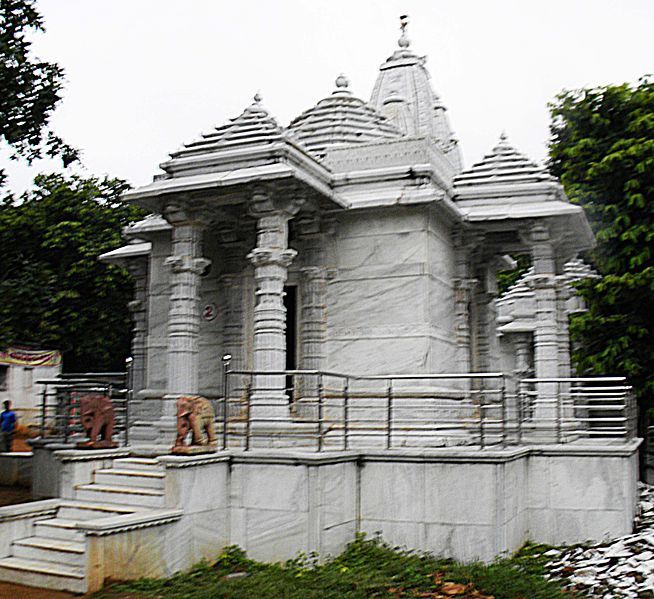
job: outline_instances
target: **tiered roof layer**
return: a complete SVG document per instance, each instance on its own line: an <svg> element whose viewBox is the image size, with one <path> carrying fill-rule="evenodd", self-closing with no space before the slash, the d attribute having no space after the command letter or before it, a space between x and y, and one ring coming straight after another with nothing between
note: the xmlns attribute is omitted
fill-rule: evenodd
<svg viewBox="0 0 654 599"><path fill-rule="evenodd" d="M362 100L356 97L347 89L348 83L345 77L339 76L336 81L337 89L329 96L321 100L313 107L303 112L290 123L288 129L303 146L315 154L323 155L326 150L337 145L365 143L388 139L396 139L403 135L391 122Z"/></svg>

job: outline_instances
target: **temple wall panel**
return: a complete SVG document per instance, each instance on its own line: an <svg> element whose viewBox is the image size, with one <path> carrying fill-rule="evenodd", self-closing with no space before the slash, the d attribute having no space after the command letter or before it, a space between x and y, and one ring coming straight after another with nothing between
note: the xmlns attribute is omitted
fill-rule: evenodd
<svg viewBox="0 0 654 599"><path fill-rule="evenodd" d="M448 245L449 233L442 223L434 223L426 206L398 210L385 208L383 212L361 212L341 217L337 233L337 275L329 284L327 296L327 368L343 371L355 372L443 372L454 367L443 357L451 355L454 342L453 332L451 275L454 262L453 253Z"/></svg>
<svg viewBox="0 0 654 599"><path fill-rule="evenodd" d="M457 352L455 326L454 293L453 284L455 269L455 255L448 225L438 218L437 213L431 210L428 214L428 228L427 239L429 276L427 280L428 320L434 333L430 338L430 359L427 370L432 373L457 372L456 360Z"/></svg>

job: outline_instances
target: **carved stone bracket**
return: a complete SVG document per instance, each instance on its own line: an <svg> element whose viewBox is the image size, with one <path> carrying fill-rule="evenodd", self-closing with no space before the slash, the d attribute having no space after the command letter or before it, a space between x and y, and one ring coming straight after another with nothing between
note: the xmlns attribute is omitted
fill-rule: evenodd
<svg viewBox="0 0 654 599"><path fill-rule="evenodd" d="M261 187L254 190L250 198L248 206L249 213L256 218L261 218L274 213L284 213L289 219L296 215L305 203L306 199L298 195L288 195L280 193L275 193Z"/></svg>
<svg viewBox="0 0 654 599"><path fill-rule="evenodd" d="M203 274L211 264L211 260L203 257L199 258L194 258L190 256L184 256L174 255L166 258L164 262L166 265L170 267L171 271L177 274L186 272L199 275Z"/></svg>
<svg viewBox="0 0 654 599"><path fill-rule="evenodd" d="M257 247L250 252L247 257L252 263L256 267L272 266L273 265L288 268L297 255L297 251L290 249L281 250L266 248L261 248Z"/></svg>

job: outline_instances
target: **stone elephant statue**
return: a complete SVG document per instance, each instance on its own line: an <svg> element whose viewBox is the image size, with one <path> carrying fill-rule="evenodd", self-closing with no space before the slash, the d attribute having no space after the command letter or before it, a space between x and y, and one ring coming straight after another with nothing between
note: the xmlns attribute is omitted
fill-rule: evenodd
<svg viewBox="0 0 654 599"><path fill-rule="evenodd" d="M208 399L200 396L182 396L177 399L177 436L173 449L173 453L198 453L216 450L215 419L215 415L212 405ZM191 431L191 439L189 445L185 444L186 437Z"/></svg>
<svg viewBox="0 0 654 599"><path fill-rule="evenodd" d="M112 441L112 437L115 424L115 415L113 406L110 398L105 395L98 393L90 393L79 396L79 418L88 438L85 442L78 443L78 447L96 449L117 447L117 443Z"/></svg>

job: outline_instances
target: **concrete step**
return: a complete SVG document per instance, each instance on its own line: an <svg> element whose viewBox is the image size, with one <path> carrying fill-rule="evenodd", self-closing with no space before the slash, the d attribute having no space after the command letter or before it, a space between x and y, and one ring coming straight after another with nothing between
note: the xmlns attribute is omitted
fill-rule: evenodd
<svg viewBox="0 0 654 599"><path fill-rule="evenodd" d="M123 507L115 505L90 502L65 501L60 507L57 513L58 518L80 521L129 514L139 510L133 507Z"/></svg>
<svg viewBox="0 0 654 599"><path fill-rule="evenodd" d="M76 528L76 521L60 518L49 519L35 522L35 536L61 540L83 542L85 538L85 532Z"/></svg>
<svg viewBox="0 0 654 599"><path fill-rule="evenodd" d="M126 458L118 458L113 461L113 467L118 469L129 470L159 471L163 471L163 468L160 464L157 459L138 457L130 457Z"/></svg>
<svg viewBox="0 0 654 599"><path fill-rule="evenodd" d="M30 537L12 542L12 553L13 557L49 562L69 566L83 567L86 561L85 550L85 544L82 542L70 541L41 537Z"/></svg>
<svg viewBox="0 0 654 599"><path fill-rule="evenodd" d="M37 560L14 557L0 558L0 580L33 587L69 591L77 593L84 593L88 589L83 568L63 565Z"/></svg>
<svg viewBox="0 0 654 599"><path fill-rule="evenodd" d="M125 505L131 505L143 507L164 507L164 492L161 490L120 486L102 485L94 484L79 485L75 487L76 499L84 501L93 501L112 504Z"/></svg>
<svg viewBox="0 0 654 599"><path fill-rule="evenodd" d="M115 467L114 468L97 470L94 475L94 482L101 485L164 489L165 475L164 471L135 470L119 469Z"/></svg>

